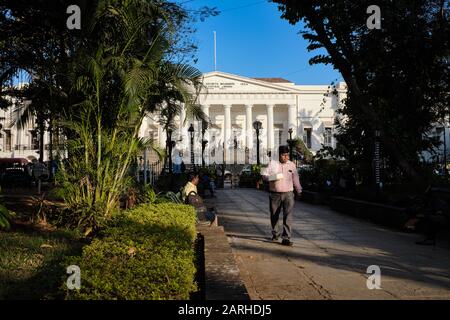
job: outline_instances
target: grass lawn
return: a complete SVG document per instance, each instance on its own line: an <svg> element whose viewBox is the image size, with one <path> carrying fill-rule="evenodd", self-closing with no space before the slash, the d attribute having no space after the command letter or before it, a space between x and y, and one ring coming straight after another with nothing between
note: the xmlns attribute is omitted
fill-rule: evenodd
<svg viewBox="0 0 450 320"><path fill-rule="evenodd" d="M60 264L66 256L80 254L82 246L81 240L75 233L67 231L46 229L34 227L26 224L15 224L10 231L0 231L0 300L5 299L64 299L59 289L67 276L65 268Z"/></svg>

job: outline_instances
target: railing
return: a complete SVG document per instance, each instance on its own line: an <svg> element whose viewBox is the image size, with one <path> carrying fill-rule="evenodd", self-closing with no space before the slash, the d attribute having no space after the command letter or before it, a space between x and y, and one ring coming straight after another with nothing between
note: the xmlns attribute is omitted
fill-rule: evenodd
<svg viewBox="0 0 450 320"><path fill-rule="evenodd" d="M160 176L164 168L164 164L163 161L158 161L154 163L148 163L146 167L146 175L145 173L145 169L143 164L139 165L136 168L135 166L136 176L138 183L143 183L145 182L153 186L154 186L156 182Z"/></svg>
<svg viewBox="0 0 450 320"><path fill-rule="evenodd" d="M149 183L154 186L156 182L161 174L162 173L164 164L163 161L158 161L158 162L150 164L149 167L150 175L149 179Z"/></svg>

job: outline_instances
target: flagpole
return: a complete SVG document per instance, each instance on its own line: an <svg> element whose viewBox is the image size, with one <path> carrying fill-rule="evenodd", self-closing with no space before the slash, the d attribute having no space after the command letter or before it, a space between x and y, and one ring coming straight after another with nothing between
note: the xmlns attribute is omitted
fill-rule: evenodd
<svg viewBox="0 0 450 320"><path fill-rule="evenodd" d="M213 31L214 35L214 70L217 71L217 66L216 51L216 31Z"/></svg>

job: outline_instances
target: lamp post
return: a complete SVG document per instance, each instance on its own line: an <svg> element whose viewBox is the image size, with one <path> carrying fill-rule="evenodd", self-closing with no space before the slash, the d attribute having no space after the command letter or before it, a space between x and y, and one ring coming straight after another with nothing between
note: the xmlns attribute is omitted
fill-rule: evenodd
<svg viewBox="0 0 450 320"><path fill-rule="evenodd" d="M235 129L233 133L234 138L233 139L234 155L234 164L237 164L237 153L238 143Z"/></svg>
<svg viewBox="0 0 450 320"><path fill-rule="evenodd" d="M380 130L376 129L378 130L375 130L375 150L374 155L375 177L375 181L377 186L377 190L381 189L382 187L380 169L380 160L381 162L380 155L380 140L379 142L380 134Z"/></svg>
<svg viewBox="0 0 450 320"><path fill-rule="evenodd" d="M292 162L293 158L293 142L292 137L293 129L291 128L290 127L288 131L289 135L289 138L288 142L289 148L289 153L290 159Z"/></svg>
<svg viewBox="0 0 450 320"><path fill-rule="evenodd" d="M260 121L257 121L253 122L253 128L255 129L257 137L257 163L258 167L260 165L259 150L259 144L260 146L259 139L259 133L262 127L262 123Z"/></svg>
<svg viewBox="0 0 450 320"><path fill-rule="evenodd" d="M447 126L445 120L446 120L444 115L443 124L443 135L444 153L444 159L443 157L444 164L444 168L443 173L444 171L444 176L447 177L447 147L446 132L446 128Z"/></svg>
<svg viewBox="0 0 450 320"><path fill-rule="evenodd" d="M167 141L166 143L168 147L168 152L169 168L169 172L171 175L172 171L172 145L173 147L172 138L172 129L168 129L167 132Z"/></svg>
<svg viewBox="0 0 450 320"><path fill-rule="evenodd" d="M188 130L191 140L191 164L194 165L194 128L192 122Z"/></svg>
<svg viewBox="0 0 450 320"><path fill-rule="evenodd" d="M209 141L204 139L205 131L207 130L208 126L208 122L204 120L202 122L202 167L204 167L205 166L204 153L206 146L208 142Z"/></svg>

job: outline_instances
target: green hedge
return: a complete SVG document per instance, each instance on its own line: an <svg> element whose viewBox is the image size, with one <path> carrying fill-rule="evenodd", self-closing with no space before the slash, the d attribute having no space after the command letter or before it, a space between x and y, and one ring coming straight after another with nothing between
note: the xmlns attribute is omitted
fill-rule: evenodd
<svg viewBox="0 0 450 320"><path fill-rule="evenodd" d="M163 203L155 205L142 205L119 214L114 217L99 239L95 239L91 244L83 248L82 257L71 257L66 265L73 264L79 266L81 271L81 290L67 291L67 299L131 299L135 300L158 299L189 299L190 293L196 290L195 277L195 262L194 243L196 236L196 231L195 227L196 215L192 206L169 203Z"/></svg>

